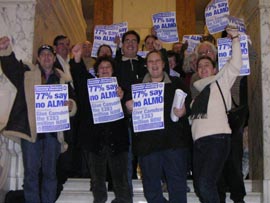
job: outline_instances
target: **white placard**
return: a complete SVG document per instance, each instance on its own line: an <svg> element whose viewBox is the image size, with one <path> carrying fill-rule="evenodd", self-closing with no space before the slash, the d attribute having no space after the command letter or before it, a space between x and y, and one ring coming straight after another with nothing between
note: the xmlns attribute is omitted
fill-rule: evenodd
<svg viewBox="0 0 270 203"><path fill-rule="evenodd" d="M164 129L164 83L162 82L160 83L145 83L132 85L132 98L134 103L133 108L132 116L134 132L140 132L156 130L160 129Z"/></svg>
<svg viewBox="0 0 270 203"><path fill-rule="evenodd" d="M239 33L242 34L246 34L246 27L243 19L237 18L232 16L228 16L229 21L229 25L237 27Z"/></svg>
<svg viewBox="0 0 270 203"><path fill-rule="evenodd" d="M122 36L128 29L128 23L126 22L121 22L123 23L119 23L110 25L99 25L95 26L94 33L94 39L92 51L91 56L93 57L97 57L97 53L98 49L101 45L105 44L110 46L113 52L113 57L115 57L116 53L117 46L114 42L116 36L118 36L122 37Z"/></svg>
<svg viewBox="0 0 270 203"><path fill-rule="evenodd" d="M64 84L54 84L52 85L35 85L35 109L36 121L37 133L41 133L54 132L69 130L70 128L69 113L68 106L65 105L65 102L69 100L68 91L68 85Z"/></svg>
<svg viewBox="0 0 270 203"><path fill-rule="evenodd" d="M229 11L228 0L213 0L206 6L205 11L205 18L207 27L210 33L213 34L224 31L226 26L228 25L229 19L228 21Z"/></svg>
<svg viewBox="0 0 270 203"><path fill-rule="evenodd" d="M96 25L94 31L94 41L91 56L93 57L97 57L97 52L100 46L104 44L109 45L111 48L113 52L113 56L115 56L117 47L115 43L114 42L115 38L118 34L119 27L114 25Z"/></svg>
<svg viewBox="0 0 270 203"><path fill-rule="evenodd" d="M124 22L120 23L112 24L118 26L118 35L121 39L123 35L123 34L128 31L128 22Z"/></svg>
<svg viewBox="0 0 270 203"><path fill-rule="evenodd" d="M167 43L172 43L177 42L179 41L178 34L177 26L176 21L176 13L174 12L162 12L164 13L159 13L152 15L152 20L154 28L157 33L157 36L160 41Z"/></svg>
<svg viewBox="0 0 270 203"><path fill-rule="evenodd" d="M195 52L194 51L195 49L200 42L200 41L202 37L202 35L184 35L183 38L182 43L185 43L187 40L188 44L188 47L186 51L189 53Z"/></svg>
<svg viewBox="0 0 270 203"><path fill-rule="evenodd" d="M150 51L138 51L137 54L138 55L142 57L142 58L146 58L146 57L149 52Z"/></svg>
<svg viewBox="0 0 270 203"><path fill-rule="evenodd" d="M223 67L226 63L231 57L232 53L232 40L229 38L221 38L217 40L218 44L218 62L219 70L223 68ZM251 74L250 73L250 68L248 50L248 46L247 35L241 35L240 38L240 43L241 47L242 55L243 66L241 67L240 74L242 76Z"/></svg>
<svg viewBox="0 0 270 203"><path fill-rule="evenodd" d="M117 94L117 88L118 86L116 77L110 77L108 78L100 78L88 79L87 83L88 87L88 91L90 104L91 106L94 124L103 123L105 123L118 120L124 117L124 116L119 96Z"/></svg>

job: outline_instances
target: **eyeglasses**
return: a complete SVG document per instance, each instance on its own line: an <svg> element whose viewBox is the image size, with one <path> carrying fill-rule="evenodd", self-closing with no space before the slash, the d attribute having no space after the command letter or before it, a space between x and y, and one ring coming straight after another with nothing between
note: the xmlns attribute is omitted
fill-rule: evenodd
<svg viewBox="0 0 270 203"><path fill-rule="evenodd" d="M138 43L136 39L125 39L124 42L125 43L127 44L132 43L133 44Z"/></svg>
<svg viewBox="0 0 270 203"><path fill-rule="evenodd" d="M213 53L213 51L209 50L207 50L203 52L198 52L198 55L201 56L208 55Z"/></svg>

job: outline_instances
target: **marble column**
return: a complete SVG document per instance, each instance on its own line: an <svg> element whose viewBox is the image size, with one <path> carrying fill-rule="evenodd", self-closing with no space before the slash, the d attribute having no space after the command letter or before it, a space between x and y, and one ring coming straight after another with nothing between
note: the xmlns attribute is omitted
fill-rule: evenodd
<svg viewBox="0 0 270 203"><path fill-rule="evenodd" d="M18 59L28 61L32 61L33 42L34 30L34 24L35 10L36 0L0 0L0 36L8 36L11 40L13 49ZM16 190L22 188L23 176L23 171L21 151L20 144L16 143L11 140L4 137L0 133L0 198L0 202L4 202L5 193L10 190Z"/></svg>
<svg viewBox="0 0 270 203"><path fill-rule="evenodd" d="M260 37L261 41L261 61L262 89L262 93L263 97L262 101L263 115L263 175L263 202L266 203L270 202L270 193L269 195L270 187L270 66L269 68L270 60L270 2L267 0L260 0L259 4L260 16L260 27L261 33Z"/></svg>
<svg viewBox="0 0 270 203"><path fill-rule="evenodd" d="M34 24L35 12L36 0L0 0L0 28L1 26L0 32L0 36L6 35L10 37L12 41L13 49L16 54L17 58L28 61L32 60L33 41L34 31Z"/></svg>
<svg viewBox="0 0 270 203"><path fill-rule="evenodd" d="M252 44L249 51L253 52L257 55L252 54L252 57L250 57L250 63L251 73L248 77L248 100L250 113L249 120L248 140L249 142L249 178L253 180L253 184L252 190L260 192L263 191L264 165L264 140L265 136L267 136L264 132L265 127L263 126L265 121L264 114L266 111L264 103L266 95L263 94L264 84L262 77L264 77L262 70L262 50L265 45L265 42L262 42L261 36L262 34L266 36L268 32L262 31L262 25L261 12L259 4L259 0L255 0L249 1L242 0L236 1L230 0L230 14L239 18L243 18L247 29L247 33L250 37Z"/></svg>

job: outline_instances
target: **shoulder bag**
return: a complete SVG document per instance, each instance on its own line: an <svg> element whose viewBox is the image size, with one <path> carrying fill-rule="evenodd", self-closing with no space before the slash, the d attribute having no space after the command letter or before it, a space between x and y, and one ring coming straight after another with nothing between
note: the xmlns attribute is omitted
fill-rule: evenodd
<svg viewBox="0 0 270 203"><path fill-rule="evenodd" d="M226 113L228 117L228 121L233 135L233 132L237 132L240 129L244 127L248 118L249 114L249 112L248 105L237 105L232 98L233 104L234 102L235 107L228 111L223 94L218 82L217 80L216 82L218 87L221 94L222 98L225 108Z"/></svg>

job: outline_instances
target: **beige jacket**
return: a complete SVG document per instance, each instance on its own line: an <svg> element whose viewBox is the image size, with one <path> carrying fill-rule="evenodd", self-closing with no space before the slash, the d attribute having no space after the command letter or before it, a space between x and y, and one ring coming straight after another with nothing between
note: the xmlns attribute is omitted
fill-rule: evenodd
<svg viewBox="0 0 270 203"><path fill-rule="evenodd" d="M6 84L7 90L0 89L0 95L6 91L10 96L5 98L5 104L10 104L6 106L7 110L1 115L0 114L1 122L0 129L3 135L8 137L16 142L20 142L20 138L25 139L31 142L35 142L37 137L36 129L35 108L35 103L34 86L42 84L41 77L41 72L37 65L29 64L25 64L32 70L25 72L24 87L27 107L29 123L31 135L30 136L21 132L8 130L4 129L7 123L13 102L14 102L17 90L16 89L3 73L1 68L1 73L0 77L6 78L8 80L2 81L0 79L0 88L5 82ZM58 139L61 144L61 152L63 152L67 149L68 145L64 141L63 132L57 132ZM77 110L76 102L72 99L68 99L73 103L73 107L71 113L70 111L70 116L74 116ZM12 51L10 47L4 51L0 51L0 56L6 56L10 55ZM65 82L61 76L60 80L60 84L64 84ZM1 106L3 101L1 100ZM62 76L63 73L59 74ZM1 108L2 110L2 105Z"/></svg>

